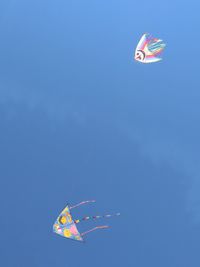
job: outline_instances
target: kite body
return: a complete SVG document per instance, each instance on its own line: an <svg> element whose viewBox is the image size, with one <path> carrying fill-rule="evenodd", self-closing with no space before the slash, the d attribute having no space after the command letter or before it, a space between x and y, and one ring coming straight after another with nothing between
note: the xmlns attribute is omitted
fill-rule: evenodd
<svg viewBox="0 0 200 267"><path fill-rule="evenodd" d="M91 201L84 201L74 206L71 206L67 205L64 210L60 213L53 226L53 231L57 234L63 236L63 237L78 241L84 241L83 236L90 232L94 231L98 229L104 229L109 227L106 225L101 226L97 226L83 233L80 233L77 228L77 224L81 222L81 221L85 221L91 219L95 220L103 217L106 218L114 216L109 214L102 216L88 216L83 218L79 220L73 220L71 213L71 209L75 208L83 204L91 202L96 202L93 200ZM120 215L121 214L117 213L116 216Z"/></svg>
<svg viewBox="0 0 200 267"><path fill-rule="evenodd" d="M141 38L136 48L135 53L135 60L136 60L143 63L151 63L160 61L162 58L159 57L165 46L166 46L161 39L158 39L153 37L149 34L145 33Z"/></svg>
<svg viewBox="0 0 200 267"><path fill-rule="evenodd" d="M66 207L60 214L53 226L53 228L54 232L64 237L72 239L79 241L83 241L83 239L76 226L76 225L73 220L71 215L69 206L66 206Z"/></svg>

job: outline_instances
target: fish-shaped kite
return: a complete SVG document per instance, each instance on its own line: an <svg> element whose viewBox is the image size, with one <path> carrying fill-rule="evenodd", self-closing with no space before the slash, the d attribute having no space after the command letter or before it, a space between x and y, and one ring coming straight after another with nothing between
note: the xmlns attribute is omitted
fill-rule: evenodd
<svg viewBox="0 0 200 267"><path fill-rule="evenodd" d="M62 212L61 212L53 226L53 231L58 234L62 236L73 240L80 241L84 241L83 236L90 232L94 231L98 229L104 229L109 227L107 225L97 226L85 232L81 233L79 231L77 227L77 225L79 222L91 219L95 220L101 218L106 218L114 216L118 216L121 214L117 213L114 215L109 215L109 214L102 216L87 216L81 219L76 219L75 221L72 217L71 212L72 209L84 204L92 202L96 202L93 200L89 200L91 201L84 201L74 206L69 206L68 204Z"/></svg>
<svg viewBox="0 0 200 267"><path fill-rule="evenodd" d="M163 58L159 57L166 45L161 39L158 39L151 36L150 34L146 33L141 37L141 38L136 48L135 53L135 60L144 63L151 63L160 61Z"/></svg>

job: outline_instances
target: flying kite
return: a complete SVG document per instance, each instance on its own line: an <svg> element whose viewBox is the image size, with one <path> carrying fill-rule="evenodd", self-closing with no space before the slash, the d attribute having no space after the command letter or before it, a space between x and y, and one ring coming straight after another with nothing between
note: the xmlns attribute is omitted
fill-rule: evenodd
<svg viewBox="0 0 200 267"><path fill-rule="evenodd" d="M90 232L94 231L98 229L104 229L109 227L107 225L97 226L85 232L81 233L77 230L77 225L79 222L91 219L95 220L101 218L108 218L114 216L119 216L120 214L121 213L117 213L114 215L109 215L109 214L102 216L88 216L81 218L83 219L78 219L74 220L72 217L71 212L72 209L84 204L92 202L96 202L94 200L90 200L88 201L84 201L74 206L69 206L68 204L62 212L61 212L53 226L53 230L55 233L67 238L78 241L84 241L83 236Z"/></svg>
<svg viewBox="0 0 200 267"><path fill-rule="evenodd" d="M161 39L158 39L151 36L150 34L146 33L145 32L141 38L136 48L135 53L135 60L136 60L143 63L151 63L160 61L162 58L159 57L159 56L165 47L166 46Z"/></svg>

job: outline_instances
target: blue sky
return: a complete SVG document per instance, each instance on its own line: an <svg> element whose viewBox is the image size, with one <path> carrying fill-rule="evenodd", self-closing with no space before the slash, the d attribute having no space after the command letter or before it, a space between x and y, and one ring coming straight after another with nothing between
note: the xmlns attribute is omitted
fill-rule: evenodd
<svg viewBox="0 0 200 267"><path fill-rule="evenodd" d="M1 126L0 137L1 243L1 261L4 267L23 266L36 267L87 266L188 267L199 267L200 211L200 201L199 194L200 186L199 151L200 83L197 46L200 40L199 27L199 1L171 1L161 2L156 0L139 2L129 0L111 1L17 0L1 0L0 7L0 115ZM72 214L77 218L87 215L121 212L121 217L98 222L112 226L109 230L88 234L85 244L71 242L52 233L52 226L60 210L69 202L74 204L86 199L97 199L96 203L78 209ZM133 57L134 50L140 37L145 31L163 39L167 44L161 63L146 65L134 62ZM93 226L94 222L83 222L79 230L84 231Z"/></svg>

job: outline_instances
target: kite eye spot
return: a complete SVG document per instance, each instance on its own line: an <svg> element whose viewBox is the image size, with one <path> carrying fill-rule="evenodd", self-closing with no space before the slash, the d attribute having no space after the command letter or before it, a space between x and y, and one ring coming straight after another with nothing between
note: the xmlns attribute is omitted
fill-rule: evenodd
<svg viewBox="0 0 200 267"><path fill-rule="evenodd" d="M60 216L59 221L59 223L63 225L67 223L67 220L66 216Z"/></svg>
<svg viewBox="0 0 200 267"><path fill-rule="evenodd" d="M139 49L136 53L135 59L141 61L143 61L145 59L145 55L144 51L140 50Z"/></svg>

